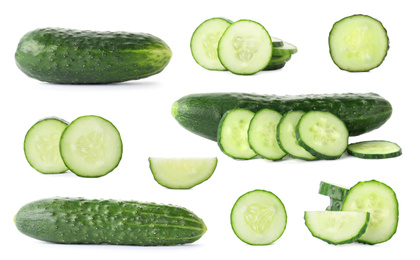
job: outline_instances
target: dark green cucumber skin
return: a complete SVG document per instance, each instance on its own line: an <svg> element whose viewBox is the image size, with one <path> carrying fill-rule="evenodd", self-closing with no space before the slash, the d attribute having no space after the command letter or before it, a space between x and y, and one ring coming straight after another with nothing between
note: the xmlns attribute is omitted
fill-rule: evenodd
<svg viewBox="0 0 420 260"><path fill-rule="evenodd" d="M18 45L15 55L15 61L20 70L28 76L41 81L60 84L91 84L110 83L141 79L161 72L168 64L172 56L172 51L164 41L152 35L143 33L86 31L58 28L41 28L29 32L22 37Z"/></svg>
<svg viewBox="0 0 420 260"><path fill-rule="evenodd" d="M28 236L43 241L68 244L105 244L150 246L187 244L197 240L207 231L203 220L190 211L182 207L132 201L98 200L91 200L80 198L68 198L58 197L39 200L24 205L15 216L15 223L19 231Z"/></svg>
<svg viewBox="0 0 420 260"><path fill-rule="evenodd" d="M392 106L388 101L379 95L374 93L366 93L320 94L288 96L264 95L245 93L200 93L187 95L174 102L172 109L172 114L179 124L188 130L198 135L214 141L217 141L217 131L219 122L225 112L233 109L240 108L248 109L254 112L264 108L272 109L284 114L289 111L300 110L307 112L313 110L331 112L341 119L346 125L350 136L356 136L376 129L383 125L390 117L392 113Z"/></svg>
<svg viewBox="0 0 420 260"><path fill-rule="evenodd" d="M322 195L324 195L330 197L330 198L339 200L344 201L345 198L349 190L349 189L321 181L320 184L318 193Z"/></svg>

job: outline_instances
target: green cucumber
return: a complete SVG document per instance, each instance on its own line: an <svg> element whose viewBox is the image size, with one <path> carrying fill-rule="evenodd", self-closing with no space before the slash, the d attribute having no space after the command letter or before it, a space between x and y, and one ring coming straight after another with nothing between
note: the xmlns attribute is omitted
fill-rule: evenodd
<svg viewBox="0 0 420 260"><path fill-rule="evenodd" d="M334 23L329 35L329 45L330 55L334 63L342 70L356 72L363 72L371 70L381 65L387 55L389 47L389 40L386 29L383 26L381 22L369 16L358 14L356 15L348 16Z"/></svg>
<svg viewBox="0 0 420 260"><path fill-rule="evenodd" d="M294 45L290 43L286 42L284 42L283 46L275 47L273 45L272 55L275 56L280 56L291 55L297 53L297 47Z"/></svg>
<svg viewBox="0 0 420 260"><path fill-rule="evenodd" d="M15 55L16 64L23 73L32 78L45 82L65 84L92 84L120 82L145 78L161 72L168 64L172 56L172 51L164 41L152 35L143 33L86 31L58 28L41 28L29 32L22 37L18 45Z"/></svg>
<svg viewBox="0 0 420 260"><path fill-rule="evenodd" d="M44 241L65 244L105 244L149 246L186 244L194 242L203 236L207 229L204 221L187 209L177 206L131 201L101 200L91 200L80 198L69 198L57 197L33 201L20 208L14 219L17 229L22 233L32 238Z"/></svg>
<svg viewBox="0 0 420 260"><path fill-rule="evenodd" d="M283 115L292 110L301 110L306 112L311 110L328 111L339 117L346 125L349 131L349 136L354 136L362 134L378 128L386 122L390 117L392 113L392 107L389 102L377 94L371 93L365 93L357 94L353 93L333 94L323 94L288 96L262 95L246 93L200 93L192 94L182 97L173 103L171 112L173 116L181 126L198 135L209 139L215 141L217 140L217 132L220 120L227 111L238 108L243 108L256 112L264 108L268 108L277 111Z"/></svg>
<svg viewBox="0 0 420 260"><path fill-rule="evenodd" d="M352 243L361 237L366 231L369 221L370 216L369 212L355 212L333 211L305 211L304 216L305 224L313 236L333 245Z"/></svg>
<svg viewBox="0 0 420 260"><path fill-rule="evenodd" d="M347 188L333 184L322 181L321 180L318 193L322 195L324 195L337 200L344 201L345 198L349 190Z"/></svg>
<svg viewBox="0 0 420 260"><path fill-rule="evenodd" d="M194 158L171 158L153 157L149 157L149 166L155 180L162 186L173 189L189 189L209 179L214 172L218 161L216 157Z"/></svg>
<svg viewBox="0 0 420 260"><path fill-rule="evenodd" d="M48 174L62 173L68 170L61 158L59 147L60 140L62 133L67 127L68 123L62 119L50 117L40 120L30 128L25 136L24 143L24 150L25 156L29 164L36 170L41 173Z"/></svg>
<svg viewBox="0 0 420 260"><path fill-rule="evenodd" d="M276 195L269 191L263 190L254 190L244 194L238 198L233 207L231 213L231 225L234 232L239 239L248 244L253 245L266 245L271 244L280 238L286 229L287 219L287 214L283 203Z"/></svg>
<svg viewBox="0 0 420 260"><path fill-rule="evenodd" d="M217 51L218 45L220 38L228 26L233 22L228 19L220 17L216 17L208 19L199 25L194 32L191 38L190 45L191 52L194 59L199 65L206 69L211 70L217 70L222 71L226 69L220 62Z"/></svg>
<svg viewBox="0 0 420 260"><path fill-rule="evenodd" d="M402 151L400 146L395 143L383 140L373 140L369 141L363 141L355 143L349 144L347 148L347 153L355 157L366 159L378 159L393 158L402 155Z"/></svg>
<svg viewBox="0 0 420 260"><path fill-rule="evenodd" d="M346 126L343 121L336 116L329 112L319 111L311 111L304 114L299 121L298 125L296 127L296 137L298 144L305 148L309 152L316 157L322 159L338 159L346 150L348 143L349 134Z"/></svg>
<svg viewBox="0 0 420 260"><path fill-rule="evenodd" d="M345 199L341 209L343 211L347 211L370 212L370 220L366 231L357 241L362 243L371 244L376 244L388 241L397 231L399 215L399 210L398 201L395 193L391 187L381 182L374 180L359 182L350 189Z"/></svg>
<svg viewBox="0 0 420 260"><path fill-rule="evenodd" d="M270 62L267 67L264 68L264 70L275 70L283 68L285 66L286 62L290 60L291 59L291 55L284 55L282 56L272 56Z"/></svg>
<svg viewBox="0 0 420 260"><path fill-rule="evenodd" d="M276 132L277 126L282 116L279 112L269 109L263 109L254 114L249 126L248 133L248 141L251 148L256 153L264 158L271 160L279 160L288 154L283 151L280 147L277 142L277 134Z"/></svg>
<svg viewBox="0 0 420 260"><path fill-rule="evenodd" d="M105 175L114 170L118 165L121 159L123 148L120 134L116 127L109 121L101 117L92 115L80 117L71 122L62 134L60 142L60 150L61 156L66 166L75 174L82 177L100 177Z"/></svg>

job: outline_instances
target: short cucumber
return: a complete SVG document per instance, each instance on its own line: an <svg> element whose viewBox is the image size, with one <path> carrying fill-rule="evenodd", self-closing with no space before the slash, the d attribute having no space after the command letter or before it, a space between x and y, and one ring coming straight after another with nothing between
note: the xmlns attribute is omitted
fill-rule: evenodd
<svg viewBox="0 0 420 260"><path fill-rule="evenodd" d="M392 188L385 184L375 180L371 180L369 181L359 182L350 189L345 199L341 209L343 211L349 211L370 212L370 220L366 231L357 241L362 243L371 244L378 244L389 240L396 233L398 224L399 214L399 210L398 201L395 193Z"/></svg>
<svg viewBox="0 0 420 260"><path fill-rule="evenodd" d="M383 26L381 22L369 16L358 14L356 15L348 16L334 23L329 35L329 48L331 57L334 63L341 69L346 71L359 72L369 71L381 65L387 55L389 47L389 40L386 29Z"/></svg>
<svg viewBox="0 0 420 260"><path fill-rule="evenodd" d="M248 141L251 148L256 153L264 158L271 160L279 160L288 154L283 151L280 147L277 142L276 133L277 126L282 116L279 112L269 109L263 109L254 114L249 126L248 133Z"/></svg>
<svg viewBox="0 0 420 260"><path fill-rule="evenodd" d="M369 222L370 216L369 212L355 212L333 211L305 211L304 216L305 224L313 236L322 240L328 243L337 245L351 243L360 238L366 231Z"/></svg>
<svg viewBox="0 0 420 260"><path fill-rule="evenodd" d="M347 152L351 155L359 158L368 159L381 159L397 157L402 155L402 149L398 144L391 142L383 140L373 140L371 141L365 141L349 144L347 148Z"/></svg>
<svg viewBox="0 0 420 260"><path fill-rule="evenodd" d="M345 198L349 190L349 189L338 185L329 183L322 181L321 180L318 193L322 195L324 195L330 197L330 198L339 200L344 201Z"/></svg>
<svg viewBox="0 0 420 260"><path fill-rule="evenodd" d="M348 143L349 134L346 126L343 121L333 114L329 112L317 111L311 111L304 114L301 118L296 128L296 136L298 143L314 156L321 159L338 159L346 150Z"/></svg>
<svg viewBox="0 0 420 260"><path fill-rule="evenodd" d="M248 20L238 20L230 25L225 31L220 39L218 46L218 51L219 59L225 68L234 74L245 75L249 75L257 73L267 67L271 59L273 47L271 37L265 28L260 24L254 21Z"/></svg>
<svg viewBox="0 0 420 260"><path fill-rule="evenodd" d="M150 203L143 203L135 201L93 200L81 198L71 198L57 197L33 201L21 207L15 217L15 224L18 230L29 237L44 241L65 244L105 244L151 246L165 246L183 244L195 242L204 235L207 229L204 221L192 212L182 207L169 205Z"/></svg>
<svg viewBox="0 0 420 260"><path fill-rule="evenodd" d="M66 121L58 118L51 117L40 120L31 127L26 134L24 141L24 150L25 156L29 164L36 170L41 173L48 174L62 173L68 170L61 158L59 147L60 140L62 133L66 128L68 124Z"/></svg>
<svg viewBox="0 0 420 260"><path fill-rule="evenodd" d="M149 166L155 180L162 186L173 189L189 189L209 179L215 171L218 161L216 157L192 158L171 158L153 157L149 157Z"/></svg>
<svg viewBox="0 0 420 260"><path fill-rule="evenodd" d="M206 20L197 27L193 34L191 38L190 45L191 52L194 59L199 65L206 69L211 70L217 70L221 71L226 69L220 62L217 51L218 45L220 38L226 29L232 22L231 20L225 18L219 17L215 17Z"/></svg>
<svg viewBox="0 0 420 260"><path fill-rule="evenodd" d="M277 139L280 147L293 158L297 158L305 160L314 160L318 158L313 155L306 150L301 146L298 143L296 136L296 127L300 119L305 113L304 111L290 111L285 114L281 119L277 127Z"/></svg>
<svg viewBox="0 0 420 260"><path fill-rule="evenodd" d="M101 117L93 115L89 115L80 117L71 122L62 134L60 142L60 152L65 165L75 174L82 177L100 177L105 175L114 170L118 165L122 156L123 146L119 131L111 122Z"/></svg>
<svg viewBox="0 0 420 260"><path fill-rule="evenodd" d="M287 215L286 210L281 200L276 195L269 191L263 190L254 190L244 194L238 198L233 207L231 213L231 225L234 232L239 239L248 244L253 245L267 245L273 243L281 237L286 228L287 220Z"/></svg>
<svg viewBox="0 0 420 260"><path fill-rule="evenodd" d="M275 56L280 56L291 55L297 53L297 47L294 45L290 43L286 42L284 42L283 46L275 47L273 45L272 55Z"/></svg>

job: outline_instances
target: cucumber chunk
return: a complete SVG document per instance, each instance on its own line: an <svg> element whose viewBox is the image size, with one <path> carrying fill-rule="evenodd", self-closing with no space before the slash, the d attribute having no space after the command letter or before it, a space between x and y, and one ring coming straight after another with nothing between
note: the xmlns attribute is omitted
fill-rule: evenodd
<svg viewBox="0 0 420 260"><path fill-rule="evenodd" d="M322 240L328 243L337 245L340 244L352 243L361 237L366 232L370 217L370 212L355 212L333 211L305 211L304 216L305 224L313 236Z"/></svg>
<svg viewBox="0 0 420 260"><path fill-rule="evenodd" d="M61 158L59 147L60 140L62 133L69 123L59 118L47 118L39 121L30 128L26 134L24 141L24 154L29 164L36 170L41 173L50 174L62 173L68 170Z"/></svg>
<svg viewBox="0 0 420 260"><path fill-rule="evenodd" d="M346 125L336 116L330 112L318 111L311 111L304 114L301 118L296 128L296 135L299 145L303 146L305 149L313 155L321 159L338 159L346 150L348 143L348 138L349 134Z"/></svg>
<svg viewBox="0 0 420 260"><path fill-rule="evenodd" d="M365 141L349 144L347 148L347 153L355 157L366 159L381 159L397 157L403 154L400 146L395 143L387 141L381 140L375 140L371 141Z"/></svg>
<svg viewBox="0 0 420 260"><path fill-rule="evenodd" d="M230 25L223 34L218 45L218 52L219 58L224 67L235 74L244 75L249 75L257 73L267 67L271 59L273 47L271 37L265 28L260 24L254 21L248 20L238 20Z"/></svg>
<svg viewBox="0 0 420 260"><path fill-rule="evenodd" d="M333 199L344 201L345 198L349 190L347 188L333 184L321 181L320 183L319 192L318 191L319 194L327 196Z"/></svg>
<svg viewBox="0 0 420 260"><path fill-rule="evenodd" d="M281 200L274 193L264 190L254 190L241 195L234 205L231 212L231 225L234 232L239 239L248 244L253 245L265 245L272 244L281 237L286 227L287 219L286 210Z"/></svg>
<svg viewBox="0 0 420 260"><path fill-rule="evenodd" d="M296 46L292 44L287 42L282 42L284 43L283 46L275 47L273 45L272 56L278 56L291 55L297 53L297 48Z"/></svg>
<svg viewBox="0 0 420 260"><path fill-rule="evenodd" d="M300 119L306 112L300 111L290 111L285 114L281 119L277 127L277 139L279 144L282 149L292 157L305 160L314 160L318 158L314 156L302 147L298 143L296 136L296 127Z"/></svg>
<svg viewBox="0 0 420 260"><path fill-rule="evenodd" d="M218 161L216 157L196 158L171 158L149 157L149 165L154 178L162 186L173 189L188 189L202 183L210 178L214 172Z"/></svg>
<svg viewBox="0 0 420 260"><path fill-rule="evenodd" d="M211 70L222 71L227 69L220 63L217 52L218 44L220 38L226 29L232 22L228 19L220 17L214 17L216 18L211 18L205 21L198 26L194 32L191 38L190 45L191 52L194 59L199 65L206 69Z"/></svg>
<svg viewBox="0 0 420 260"><path fill-rule="evenodd" d="M370 212L370 220L366 231L357 241L362 243L371 244L377 244L387 241L396 233L397 229L399 216L398 201L395 192L387 185L381 182L374 180L369 180L371 181L359 182L350 189L346 197L342 206L342 211L347 211Z"/></svg>
<svg viewBox="0 0 420 260"><path fill-rule="evenodd" d="M371 70L382 64L387 54L389 47L389 41L386 29L383 26L381 22L369 16L358 14L341 19L334 24L329 35L329 45L330 55L334 63L342 70L356 72L362 72Z"/></svg>
<svg viewBox="0 0 420 260"><path fill-rule="evenodd" d="M218 129L217 142L222 152L231 157L235 159L249 159L253 158L258 155L251 149L248 140L248 131L250 123L255 113L249 110L243 109L235 109L227 112L223 115L220 121Z"/></svg>
<svg viewBox="0 0 420 260"><path fill-rule="evenodd" d="M282 116L279 112L269 109L263 109L254 114L249 126L248 133L248 141L251 148L256 153L264 158L271 160L279 160L287 155L280 147L277 142L276 133L277 126Z"/></svg>
<svg viewBox="0 0 420 260"><path fill-rule="evenodd" d="M80 117L71 122L62 134L60 142L60 150L62 158L66 166L75 174L82 177L98 177L103 176L114 170L118 165L122 156L122 141L119 133L116 127L109 121L101 117L92 115Z"/></svg>

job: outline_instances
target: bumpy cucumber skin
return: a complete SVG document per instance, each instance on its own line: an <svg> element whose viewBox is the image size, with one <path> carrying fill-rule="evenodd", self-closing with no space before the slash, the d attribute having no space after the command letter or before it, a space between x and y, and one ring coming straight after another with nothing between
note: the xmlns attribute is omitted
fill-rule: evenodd
<svg viewBox="0 0 420 260"><path fill-rule="evenodd" d="M23 73L32 78L45 82L61 84L92 84L120 82L144 78L161 72L169 62L172 56L172 51L164 41L152 35L143 33L86 31L58 28L40 28L27 33L20 39L15 55L16 64Z"/></svg>
<svg viewBox="0 0 420 260"><path fill-rule="evenodd" d="M264 108L272 109L284 114L290 111L295 110L309 111L313 110L330 112L336 115L346 124L350 136L356 136L376 129L383 125L390 117L392 113L392 107L389 102L377 94L373 93L365 93L357 94L353 93L335 94L321 94L289 96L263 95L244 93L198 93L188 95L181 98L174 103L172 107L172 114L179 124L188 130L198 135L214 141L217 141L217 131L220 120L225 112L233 109L240 108L248 109L254 112Z"/></svg>
<svg viewBox="0 0 420 260"><path fill-rule="evenodd" d="M199 239L207 230L203 220L187 209L175 206L150 203L142 203L134 201L98 200L89 200L81 198L64 198L58 197L39 200L24 205L15 216L15 223L18 230L28 236L43 241L68 244L106 244L152 246L165 245L174 245L191 243Z"/></svg>

